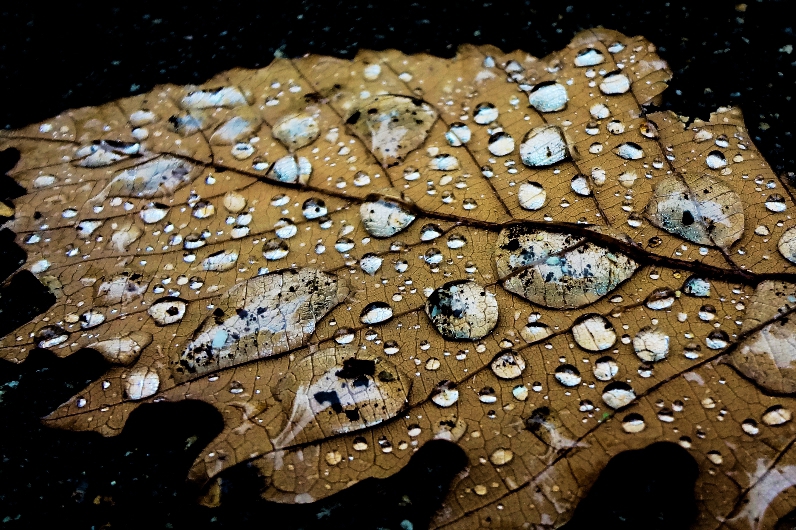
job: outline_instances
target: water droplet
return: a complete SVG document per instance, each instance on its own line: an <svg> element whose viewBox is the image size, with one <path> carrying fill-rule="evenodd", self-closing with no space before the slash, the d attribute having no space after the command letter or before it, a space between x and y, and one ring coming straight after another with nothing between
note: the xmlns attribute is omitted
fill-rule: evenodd
<svg viewBox="0 0 796 530"><path fill-rule="evenodd" d="M778 194L769 195L765 202L765 206L768 210L773 212L778 213L784 212L787 208L786 200L782 195Z"/></svg>
<svg viewBox="0 0 796 530"><path fill-rule="evenodd" d="M458 249L463 247L466 245L467 241L465 237L459 234L453 234L448 237L446 244L447 244L448 248L453 249Z"/></svg>
<svg viewBox="0 0 796 530"><path fill-rule="evenodd" d="M792 420L792 413L789 409L785 408L781 405L777 404L768 408L762 415L762 420L766 425L773 426L777 426L782 425Z"/></svg>
<svg viewBox="0 0 796 530"><path fill-rule="evenodd" d="M628 405L634 400L636 396L634 391L630 385L621 381L617 381L608 384L603 391L602 398L606 405L616 410L624 407Z"/></svg>
<svg viewBox="0 0 796 530"><path fill-rule="evenodd" d="M595 66L604 62L605 58L601 52L593 48L586 48L579 51L574 60L575 66L582 67Z"/></svg>
<svg viewBox="0 0 796 530"><path fill-rule="evenodd" d="M729 336L725 331L721 330L714 330L706 337L705 341L708 348L714 350L722 349L728 346L729 342Z"/></svg>
<svg viewBox="0 0 796 530"><path fill-rule="evenodd" d="M280 182L306 184L312 171L311 164L307 158L288 155L277 160L270 168L266 174L266 178Z"/></svg>
<svg viewBox="0 0 796 530"><path fill-rule="evenodd" d="M127 374L124 384L127 397L132 400L139 400L147 398L157 393L160 381L157 372L146 366L141 366L135 368Z"/></svg>
<svg viewBox="0 0 796 530"><path fill-rule="evenodd" d="M595 352L605 350L612 347L616 343L617 336L613 325L602 315L592 313L581 316L573 325L571 330L576 343L585 350Z"/></svg>
<svg viewBox="0 0 796 530"><path fill-rule="evenodd" d="M507 464L513 459L513 453L510 449L500 448L492 453L489 458L490 462L495 465L499 466Z"/></svg>
<svg viewBox="0 0 796 530"><path fill-rule="evenodd" d="M646 362L653 362L662 360L669 354L669 336L664 332L653 327L646 327L641 329L633 339L633 345L635 352L640 359Z"/></svg>
<svg viewBox="0 0 796 530"><path fill-rule="evenodd" d="M585 175L579 174L572 178L571 183L571 188L577 195L586 197L592 194L591 186L588 178Z"/></svg>
<svg viewBox="0 0 796 530"><path fill-rule="evenodd" d="M543 186L537 182L525 182L520 185L517 194L520 206L524 209L529 210L539 210L545 204L547 195Z"/></svg>
<svg viewBox="0 0 796 530"><path fill-rule="evenodd" d="M278 220L275 226L275 233L279 238L284 239L288 239L296 235L298 231L297 227L292 220L285 218Z"/></svg>
<svg viewBox="0 0 796 530"><path fill-rule="evenodd" d="M589 111L591 116L595 119L604 119L610 117L610 112L609 108L605 105L601 103L598 103L591 106Z"/></svg>
<svg viewBox="0 0 796 530"><path fill-rule="evenodd" d="M650 120L647 120L645 123L641 124L639 130L642 135L647 138L654 139L659 137L659 132L656 124Z"/></svg>
<svg viewBox="0 0 796 530"><path fill-rule="evenodd" d="M323 200L318 198L310 198L305 201L302 206L302 213L307 220L312 220L322 218L328 214L328 210Z"/></svg>
<svg viewBox="0 0 796 530"><path fill-rule="evenodd" d="M555 371L555 379L565 387L573 387L579 385L582 379L580 373L577 368L570 364L565 364L557 367Z"/></svg>
<svg viewBox="0 0 796 530"><path fill-rule="evenodd" d="M361 268L363 272L372 276L381 268L383 262L383 258L375 254L369 253L363 255L359 263Z"/></svg>
<svg viewBox="0 0 796 530"><path fill-rule="evenodd" d="M615 54L620 52L625 49L625 45L621 43L617 42L611 44L607 49L611 54Z"/></svg>
<svg viewBox="0 0 796 530"><path fill-rule="evenodd" d="M478 205L474 198L465 198L462 202L462 206L464 210L474 210Z"/></svg>
<svg viewBox="0 0 796 530"><path fill-rule="evenodd" d="M720 452L715 450L714 450L707 452L706 457L715 465L721 465L723 462L723 458Z"/></svg>
<svg viewBox="0 0 796 530"><path fill-rule="evenodd" d="M300 148L310 144L318 138L320 132L318 123L313 116L305 112L300 112L287 115L279 119L274 125L272 131L273 137L283 143L290 151L294 151Z"/></svg>
<svg viewBox="0 0 796 530"><path fill-rule="evenodd" d="M720 169L726 166L727 162L726 158L722 152L718 151L711 151L706 158L706 163L709 168L714 169Z"/></svg>
<svg viewBox="0 0 796 530"><path fill-rule="evenodd" d="M530 105L540 112L544 113L558 111L564 109L568 101L567 91L565 86L552 81L538 83L529 94L529 101Z"/></svg>
<svg viewBox="0 0 796 530"><path fill-rule="evenodd" d="M460 146L470 141L471 137L471 132L468 126L460 122L456 122L452 124L445 136L450 145L455 147Z"/></svg>
<svg viewBox="0 0 796 530"><path fill-rule="evenodd" d="M289 249L287 242L281 239L276 238L270 239L263 244L263 255L267 260L272 261L281 259L288 255Z"/></svg>
<svg viewBox="0 0 796 530"><path fill-rule="evenodd" d="M500 131L490 136L488 143L488 149L491 154L495 156L504 156L513 152L515 147L514 139L506 132Z"/></svg>
<svg viewBox="0 0 796 530"><path fill-rule="evenodd" d="M703 245L712 245L727 248L742 236L744 228L744 217L742 201L738 195L724 183L707 174L697 175L687 173L680 176L669 176L659 181L646 208L646 215L652 224L692 242Z"/></svg>
<svg viewBox="0 0 796 530"><path fill-rule="evenodd" d="M483 287L472 281L466 280L460 280L447 283L437 289L428 297L425 307L427 314L438 331L445 337L451 339L463 339L476 340L482 338L491 332L497 323L498 317L498 305L494 294L486 291Z"/></svg>
<svg viewBox="0 0 796 530"><path fill-rule="evenodd" d="M429 161L428 167L433 170L440 171L454 171L460 168L460 164L458 158L453 155L443 153L435 156Z"/></svg>
<svg viewBox="0 0 796 530"><path fill-rule="evenodd" d="M363 324L370 325L385 322L393 317L393 309L385 302L378 301L369 303L361 312L360 316L360 320Z"/></svg>
<svg viewBox="0 0 796 530"><path fill-rule="evenodd" d="M178 322L184 317L187 305L185 301L174 298L165 298L156 301L150 306L147 312L153 319L157 325L164 326Z"/></svg>
<svg viewBox="0 0 796 530"><path fill-rule="evenodd" d="M649 309L656 310L662 310L670 308L674 304L675 298L675 293L673 289L669 288L657 288L645 299L645 304Z"/></svg>
<svg viewBox="0 0 796 530"><path fill-rule="evenodd" d="M431 400L437 405L444 408L449 407L456 403L459 397L459 392L451 381L443 380L436 386L431 395Z"/></svg>
<svg viewBox="0 0 796 530"><path fill-rule="evenodd" d="M644 152L642 148L637 144L633 142L626 142L621 144L614 149L614 153L623 159L628 160L636 160L640 159L644 157Z"/></svg>
<svg viewBox="0 0 796 530"><path fill-rule="evenodd" d="M538 342L552 335L552 331L549 326L541 323L528 323L520 332L521 337L528 343L531 344Z"/></svg>
<svg viewBox="0 0 796 530"><path fill-rule="evenodd" d="M354 241L349 238L344 237L338 239L335 244L335 248L338 252L343 253L349 252L351 250L355 247Z"/></svg>
<svg viewBox="0 0 796 530"><path fill-rule="evenodd" d="M520 155L523 162L526 166L532 167L547 166L563 160L569 156L566 143L560 128L554 125L545 125L531 129L525 136L520 146Z"/></svg>
<svg viewBox="0 0 796 530"><path fill-rule="evenodd" d="M494 122L498 116L498 110L492 103L484 102L485 103L480 103L475 107L473 115L474 122L480 125L485 125Z"/></svg>
<svg viewBox="0 0 796 530"><path fill-rule="evenodd" d="M139 216L145 224L151 224L156 223L165 218L169 211L169 207L161 203L149 203L139 212Z"/></svg>
<svg viewBox="0 0 796 530"><path fill-rule="evenodd" d="M619 71L615 71L605 75L599 86L601 92L606 95L621 94L628 92L630 88L630 81L627 76Z"/></svg>
<svg viewBox="0 0 796 530"><path fill-rule="evenodd" d="M504 350L497 355L493 360L491 364L491 369L496 376L502 379L514 379L521 376L526 366L525 360L520 354L512 350Z"/></svg>
<svg viewBox="0 0 796 530"><path fill-rule="evenodd" d="M622 421L622 427L625 432L630 433L638 433L644 430L646 426L644 419L642 415L637 413L629 413Z"/></svg>
<svg viewBox="0 0 796 530"><path fill-rule="evenodd" d="M682 292L687 295L695 297L710 297L711 293L711 283L706 279L695 276L690 276L685 282L682 288Z"/></svg>
<svg viewBox="0 0 796 530"><path fill-rule="evenodd" d="M390 167L400 163L405 159L406 155L424 143L431 127L437 118L437 114L429 104L416 98L389 94L376 96L362 102L361 107L355 110L346 120L351 129L373 153L383 166Z"/></svg>
<svg viewBox="0 0 796 530"><path fill-rule="evenodd" d="M355 339L355 335L353 331L347 328L339 328L334 334L334 339L336 343L341 345L350 344Z"/></svg>
<svg viewBox="0 0 796 530"><path fill-rule="evenodd" d="M750 418L744 420L741 425L742 430L747 434L751 436L754 436L758 434L760 430L756 421Z"/></svg>
<svg viewBox="0 0 796 530"><path fill-rule="evenodd" d="M625 131L625 126L623 122L617 119L611 121L607 124L606 128L610 133L616 135L623 134Z"/></svg>
<svg viewBox="0 0 796 530"><path fill-rule="evenodd" d="M596 379L600 381L610 381L618 373L619 367L615 360L609 356L605 356L598 359L594 364L593 369L593 373Z"/></svg>

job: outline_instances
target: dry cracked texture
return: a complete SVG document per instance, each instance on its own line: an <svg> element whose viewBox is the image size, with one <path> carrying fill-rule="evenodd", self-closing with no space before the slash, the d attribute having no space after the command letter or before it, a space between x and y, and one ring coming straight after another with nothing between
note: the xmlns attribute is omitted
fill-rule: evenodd
<svg viewBox="0 0 796 530"><path fill-rule="evenodd" d="M686 447L700 465L698 528L764 528L796 506L788 490L796 481L794 409L796 342L790 315L796 305L796 237L792 191L773 173L750 140L738 109L726 108L691 124L670 112L647 112L661 98L672 72L646 39L595 28L579 33L566 49L545 58L466 45L451 59L362 50L354 61L319 56L276 60L265 69L228 71L200 86L163 86L141 96L65 113L37 125L0 133L0 148L17 148L23 156L10 175L26 189L6 224L29 255L25 266L57 296L54 306L1 340L0 357L21 363L31 349L44 346L62 357L87 346L99 350L114 367L44 420L53 427L118 434L131 411L143 403L192 399L208 402L222 413L226 427L195 462L189 477L208 485L231 466L248 461L263 473L266 498L295 504L320 499L367 477L386 477L401 469L421 444L437 437L460 444L470 460L432 524L439 527L563 525L612 455L665 439Z"/></svg>

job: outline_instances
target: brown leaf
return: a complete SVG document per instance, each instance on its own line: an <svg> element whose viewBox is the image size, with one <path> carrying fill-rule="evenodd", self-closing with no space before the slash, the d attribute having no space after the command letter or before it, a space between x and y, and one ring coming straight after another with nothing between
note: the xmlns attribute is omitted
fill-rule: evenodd
<svg viewBox="0 0 796 530"><path fill-rule="evenodd" d="M56 305L1 340L1 357L20 362L37 346L64 356L85 347L96 349L114 366L44 420L50 426L115 435L140 403L197 399L217 407L226 427L193 464L190 479L208 484L228 467L247 461L262 473L265 498L299 504L327 496L365 478L390 476L407 463L415 449L433 438L458 443L471 461L434 521L435 527L514 527L563 525L611 456L661 440L677 441L699 462L700 527L762 528L795 506L786 489L796 484L793 369L796 238L791 190L774 175L751 142L738 109L724 109L691 124L670 112L646 113L645 104L659 103L671 73L650 42L604 29L583 31L563 50L543 59L489 47L463 46L451 60L394 51L362 51L354 61L315 56L276 60L265 69L226 71L201 86L168 86L99 107L72 110L38 125L0 133L0 148L15 147L22 155L11 175L29 192L6 210L30 270L55 295ZM210 486L213 505L221 491Z"/></svg>

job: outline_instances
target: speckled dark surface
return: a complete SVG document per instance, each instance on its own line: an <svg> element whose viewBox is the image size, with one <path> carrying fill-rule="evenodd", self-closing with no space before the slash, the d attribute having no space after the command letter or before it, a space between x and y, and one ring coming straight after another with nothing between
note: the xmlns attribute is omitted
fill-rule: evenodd
<svg viewBox="0 0 796 530"><path fill-rule="evenodd" d="M353 57L359 48L397 48L405 52L425 51L451 57L460 43L488 43L507 49L521 48L540 57L565 45L577 30L599 25L651 39L671 66L675 75L663 106L690 117L705 117L718 106L740 105L755 142L776 171L796 170L794 141L796 54L787 50L796 40L786 2L749 1L744 11L734 2L593 2L589 3L450 1L445 8L427 3L391 2L389 13L375 2L258 2L259 8L227 1L208 8L199 3L135 2L118 8L105 4L64 3L52 8L34 2L5 4L0 9L0 126L14 128L54 115L68 108L98 104L148 90L157 83L199 83L216 73L236 66L257 67L268 65L277 50L290 57L311 53ZM411 466L391 480L357 486L320 506L280 507L257 500L257 480L244 465L228 482L227 504L215 510L196 507L193 490L183 481L190 464L204 444L220 429L220 417L211 409L193 403L141 407L120 437L106 440L94 434L53 431L40 427L37 420L105 370L100 359L86 351L61 361L46 352L38 352L21 366L0 363L0 527L30 528L53 524L61 528L335 528L399 528L404 519L422 529L444 493L450 476L461 467L463 455L454 448L437 446L420 453ZM13 286L7 283L0 289L0 320L7 321ZM0 234L0 259L19 259L6 253L7 239ZM0 180L3 198L15 195L11 182Z"/></svg>

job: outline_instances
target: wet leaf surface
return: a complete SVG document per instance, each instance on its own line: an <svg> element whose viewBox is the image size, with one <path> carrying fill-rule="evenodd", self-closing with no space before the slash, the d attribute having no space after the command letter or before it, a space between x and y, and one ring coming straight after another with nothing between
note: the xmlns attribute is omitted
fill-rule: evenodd
<svg viewBox="0 0 796 530"><path fill-rule="evenodd" d="M77 109L37 125L0 134L0 148L16 148L22 157L10 174L25 191L5 217L28 261L11 282L28 282L42 293L38 316L12 315L0 347L0 357L19 362L39 347L64 357L83 348L95 349L113 364L105 374L44 418L51 427L116 435L141 404L199 400L219 410L224 430L204 447L190 470L190 479L206 488L205 503L219 501L219 480L245 462L259 473L264 499L302 504L332 496L360 481L398 474L416 450L443 439L464 449L469 465L455 481L432 527L564 525L587 493L612 456L662 440L676 442L697 461L697 527L762 528L796 506L784 492L794 483L793 360L793 197L751 143L738 110L725 108L688 125L672 112L648 112L648 104L658 102L672 74L649 41L597 28L578 34L567 48L542 59L489 47L463 46L454 59L363 50L354 61L315 56L277 61L260 70L231 70L199 86L168 86L99 107ZM11 312L14 300L2 297L1 314Z"/></svg>

